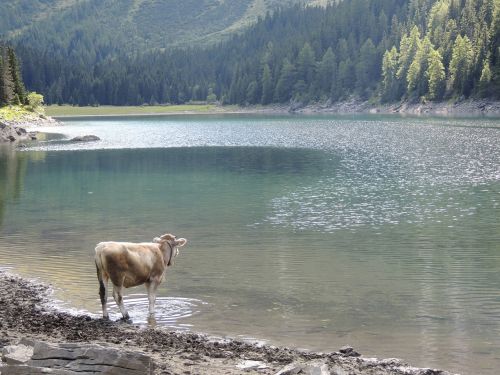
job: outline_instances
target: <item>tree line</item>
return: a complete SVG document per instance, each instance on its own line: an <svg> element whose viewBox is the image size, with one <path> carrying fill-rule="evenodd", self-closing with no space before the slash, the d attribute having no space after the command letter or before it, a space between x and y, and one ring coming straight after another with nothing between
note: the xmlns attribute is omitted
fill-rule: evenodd
<svg viewBox="0 0 500 375"><path fill-rule="evenodd" d="M206 47L167 50L157 49L143 52L86 43L85 33L76 34L69 50L34 47L27 35L16 48L23 62L23 75L28 88L44 93L47 103L67 103L75 105L133 105L167 103L181 103L204 100L240 105L343 100L352 96L379 101L415 100L439 100L457 97L500 97L500 0L351 0L333 3L324 8L299 6L279 10L261 19L243 34L233 36L230 40Z"/></svg>

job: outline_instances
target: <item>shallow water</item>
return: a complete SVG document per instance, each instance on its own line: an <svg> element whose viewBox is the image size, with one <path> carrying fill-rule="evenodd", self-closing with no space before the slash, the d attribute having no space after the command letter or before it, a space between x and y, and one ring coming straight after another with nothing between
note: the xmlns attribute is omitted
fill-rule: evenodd
<svg viewBox="0 0 500 375"><path fill-rule="evenodd" d="M189 239L159 290L157 325L263 340L273 343L329 351L349 343L366 355L403 358L418 366L440 367L466 374L496 374L500 365L500 119L436 119L371 116L332 117L268 116L194 116L186 117L119 118L66 120L65 127L45 129L69 136L95 134L102 138L101 142L74 144L56 139L22 152L0 151L0 266L53 283L63 307L100 314L92 249L102 240L145 241L167 231ZM135 322L146 324L147 298L143 287L131 289L125 302ZM112 306L113 317L119 317L116 307Z"/></svg>

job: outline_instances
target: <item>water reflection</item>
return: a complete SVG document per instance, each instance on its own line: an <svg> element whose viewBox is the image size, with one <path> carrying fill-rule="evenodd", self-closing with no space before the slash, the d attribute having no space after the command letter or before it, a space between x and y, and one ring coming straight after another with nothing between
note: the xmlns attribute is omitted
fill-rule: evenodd
<svg viewBox="0 0 500 375"><path fill-rule="evenodd" d="M8 145L0 145L0 229L3 222L5 211L5 207L8 202L19 200L20 193L23 188L24 177L26 173L28 161L33 158L31 153L21 153L16 151L15 147Z"/></svg>

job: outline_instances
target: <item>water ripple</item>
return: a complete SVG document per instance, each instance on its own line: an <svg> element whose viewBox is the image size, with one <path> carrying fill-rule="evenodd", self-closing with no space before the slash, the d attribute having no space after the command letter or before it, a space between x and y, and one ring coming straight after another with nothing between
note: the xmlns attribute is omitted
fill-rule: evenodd
<svg viewBox="0 0 500 375"><path fill-rule="evenodd" d="M201 306L205 303L198 299L174 297L157 297L155 307L155 318L156 324L183 330L189 329L192 326L182 321L189 318L199 313ZM141 294L131 294L124 297L124 303L134 324L144 325L149 324L148 317L149 319L148 308L149 304L147 295ZM118 307L114 301L110 297L108 304L110 318L115 320L121 318L121 314Z"/></svg>

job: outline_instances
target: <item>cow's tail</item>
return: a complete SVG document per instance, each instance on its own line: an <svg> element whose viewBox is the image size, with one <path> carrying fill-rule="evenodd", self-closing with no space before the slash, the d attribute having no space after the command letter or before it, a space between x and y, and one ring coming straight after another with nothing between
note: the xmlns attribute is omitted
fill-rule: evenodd
<svg viewBox="0 0 500 375"><path fill-rule="evenodd" d="M99 284L99 293L101 301L101 304L104 305L106 301L106 286L104 282L103 272L104 272L103 266L103 262L101 256L101 244L98 244L95 250L96 254L95 256L95 260L97 276Z"/></svg>

